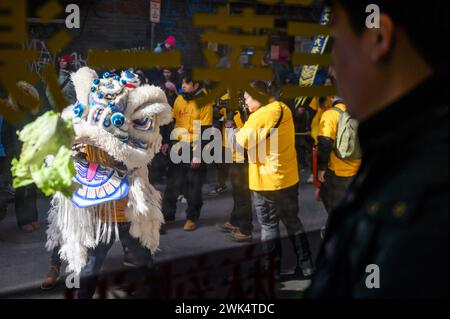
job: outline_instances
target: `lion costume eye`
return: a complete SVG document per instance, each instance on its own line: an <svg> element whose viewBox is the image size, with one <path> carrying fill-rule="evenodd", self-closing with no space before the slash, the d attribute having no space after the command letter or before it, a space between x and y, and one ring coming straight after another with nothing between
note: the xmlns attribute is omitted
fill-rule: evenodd
<svg viewBox="0 0 450 319"><path fill-rule="evenodd" d="M145 118L143 119L139 119L134 121L134 125L135 124L138 126L144 126L148 124L149 118Z"/></svg>
<svg viewBox="0 0 450 319"><path fill-rule="evenodd" d="M138 119L134 120L133 123L134 124L133 127L138 130L144 131L148 131L152 129L153 127L153 118L148 117L144 117L146 118Z"/></svg>
<svg viewBox="0 0 450 319"><path fill-rule="evenodd" d="M81 118L83 116L85 108L84 107L82 104L77 104L73 109L73 114L75 118Z"/></svg>
<svg viewBox="0 0 450 319"><path fill-rule="evenodd" d="M119 128L123 126L125 123L125 118L123 114L119 113L116 113L111 116L111 123L115 126Z"/></svg>

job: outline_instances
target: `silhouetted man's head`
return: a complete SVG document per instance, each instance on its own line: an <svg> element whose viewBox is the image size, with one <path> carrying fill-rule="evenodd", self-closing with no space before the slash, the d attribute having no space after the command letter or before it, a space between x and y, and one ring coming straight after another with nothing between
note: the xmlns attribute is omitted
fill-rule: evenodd
<svg viewBox="0 0 450 319"><path fill-rule="evenodd" d="M443 70L447 73L448 62L448 1L438 0L430 0L420 4L403 1L385 0L336 0L330 1L333 6L333 27L334 44L333 53L339 93L347 102L350 113L360 120L366 119L414 87L434 72ZM380 27L369 29L365 23L370 14L365 11L369 4L377 4L380 9Z"/></svg>

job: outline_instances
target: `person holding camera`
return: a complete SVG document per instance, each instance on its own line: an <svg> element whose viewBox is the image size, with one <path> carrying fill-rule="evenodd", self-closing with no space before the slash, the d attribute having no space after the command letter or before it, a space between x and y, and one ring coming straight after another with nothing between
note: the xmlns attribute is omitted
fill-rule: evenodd
<svg viewBox="0 0 450 319"><path fill-rule="evenodd" d="M260 81L252 83L252 93L244 92L245 103L251 114L243 127L234 135L229 138L231 145L238 145L248 150L249 164L249 187L253 194L253 201L258 219L261 225L261 238L264 251L267 255L264 262L264 267L267 272L270 268L270 257L275 259L275 273L278 278L281 273L281 242L279 224L281 220L285 225L297 256L296 274L300 277L310 277L314 271L311 251L303 224L298 215L299 211L298 190L300 180L298 170L297 155L295 145L295 131L292 113L288 106L281 102L271 99L267 105L263 104L264 95L270 94L266 84ZM277 147L272 147L272 143L278 143Z"/></svg>

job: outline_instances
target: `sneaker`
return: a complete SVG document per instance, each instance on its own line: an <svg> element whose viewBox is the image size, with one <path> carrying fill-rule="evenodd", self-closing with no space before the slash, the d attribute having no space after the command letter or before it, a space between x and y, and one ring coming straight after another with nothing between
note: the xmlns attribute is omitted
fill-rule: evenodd
<svg viewBox="0 0 450 319"><path fill-rule="evenodd" d="M307 181L307 183L312 184L314 183L314 176L315 175L311 174Z"/></svg>
<svg viewBox="0 0 450 319"><path fill-rule="evenodd" d="M184 226L184 230L187 231L195 231L197 228L197 226L195 222L191 220L187 220Z"/></svg>
<svg viewBox="0 0 450 319"><path fill-rule="evenodd" d="M226 185L216 185L213 190L208 194L211 196L216 196L221 194L227 191L228 189Z"/></svg>
<svg viewBox="0 0 450 319"><path fill-rule="evenodd" d="M239 228L235 226L234 226L229 222L225 222L227 223L217 225L217 226L219 229L221 231L225 233L232 233L234 231L239 230Z"/></svg>
<svg viewBox="0 0 450 319"><path fill-rule="evenodd" d="M305 279L309 279L313 276L315 272L314 268L307 266L309 267L305 267L301 268L297 266L295 269L295 276L298 277Z"/></svg>
<svg viewBox="0 0 450 319"><path fill-rule="evenodd" d="M60 274L60 268L56 266L51 266L48 272L44 278L41 285L41 289L44 290L50 290L54 288L56 284Z"/></svg>
<svg viewBox="0 0 450 319"><path fill-rule="evenodd" d="M187 204L188 203L187 199L183 196L181 200L180 201L181 204Z"/></svg>
<svg viewBox="0 0 450 319"><path fill-rule="evenodd" d="M252 242L253 240L252 234L247 235L243 233L238 229L232 232L231 233L231 239L236 242L242 243L247 242Z"/></svg>
<svg viewBox="0 0 450 319"><path fill-rule="evenodd" d="M306 278L311 278L314 274L315 272L313 268L306 268L302 270L303 276Z"/></svg>

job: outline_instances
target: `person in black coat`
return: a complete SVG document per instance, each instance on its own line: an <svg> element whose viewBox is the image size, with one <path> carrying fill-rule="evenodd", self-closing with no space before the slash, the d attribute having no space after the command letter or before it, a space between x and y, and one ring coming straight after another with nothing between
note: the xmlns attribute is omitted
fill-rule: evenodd
<svg viewBox="0 0 450 319"><path fill-rule="evenodd" d="M13 158L18 158L20 155L22 144L18 138L17 132L23 129L25 125L33 121L38 115L38 113L34 114L30 114L29 112L24 112L24 116L18 123L10 123L4 120L2 127L2 143L4 148L5 156L1 160L1 173L5 178L6 184L10 185L12 180L11 173L11 162ZM14 204L17 221L19 228L23 231L29 233L33 232L39 228L37 204L37 189L35 185L31 185L29 186L15 189L14 194ZM39 96L35 88L26 83L22 83L22 88L25 88L29 94L32 94L34 98L38 98ZM15 103L10 100L9 103ZM44 112L41 110L39 114Z"/></svg>
<svg viewBox="0 0 450 319"><path fill-rule="evenodd" d="M335 36L334 59L339 93L347 103L350 114L360 121L359 133L363 156L361 168L344 199L330 216L329 226L317 262L317 272L307 293L308 298L448 298L449 246L449 156L448 41L437 42L431 36L435 30L439 30L439 36L446 39L448 35L448 1L432 0L423 5L409 4L406 11L403 2L386 0L371 1L351 0L337 0L333 9L333 32ZM377 4L381 11L379 28L367 29L365 11L368 4Z"/></svg>
<svg viewBox="0 0 450 319"><path fill-rule="evenodd" d="M11 180L9 170L10 166L8 160L5 147L5 141L9 141L9 136L7 136L5 126L5 122L4 118L0 114L0 222L6 216L8 203L13 200L14 196L10 186L11 184Z"/></svg>

